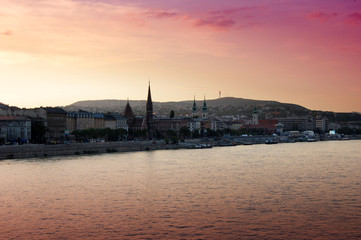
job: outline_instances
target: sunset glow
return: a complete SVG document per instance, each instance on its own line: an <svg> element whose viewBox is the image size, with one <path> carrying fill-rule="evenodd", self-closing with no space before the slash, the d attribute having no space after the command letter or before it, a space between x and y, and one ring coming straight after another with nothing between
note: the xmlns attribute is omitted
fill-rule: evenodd
<svg viewBox="0 0 361 240"><path fill-rule="evenodd" d="M209 99L217 98L219 91L225 96L295 103L314 110L353 111L361 112L361 0L300 1L280 0L209 1L193 0L172 1L168 0L36 0L1 0L0 5L0 75L1 89L0 102L21 107L62 106L81 100L98 99L146 99L148 79L152 82L153 101L173 101L193 99L194 94L201 100L205 94Z"/></svg>

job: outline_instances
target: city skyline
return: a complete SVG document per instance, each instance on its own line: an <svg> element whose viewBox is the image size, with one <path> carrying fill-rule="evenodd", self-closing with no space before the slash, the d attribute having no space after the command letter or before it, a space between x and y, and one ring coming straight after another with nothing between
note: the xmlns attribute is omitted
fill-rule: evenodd
<svg viewBox="0 0 361 240"><path fill-rule="evenodd" d="M205 94L208 99L216 99L220 90L223 96L294 103L313 110L344 112L361 112L361 89L360 72L361 48L359 44L361 37L361 8L361 1L354 0L340 1L290 1L284 0L262 1L206 1L184 1L180 2L160 0L117 1L113 0L62 0L54 2L43 0L32 2L25 0L16 1L4 0L0 3L0 75L2 87L0 102L20 107L63 106L82 100L121 99L146 99L146 82L150 79L152 83L152 96L155 102L193 100L194 93L201 100Z"/></svg>

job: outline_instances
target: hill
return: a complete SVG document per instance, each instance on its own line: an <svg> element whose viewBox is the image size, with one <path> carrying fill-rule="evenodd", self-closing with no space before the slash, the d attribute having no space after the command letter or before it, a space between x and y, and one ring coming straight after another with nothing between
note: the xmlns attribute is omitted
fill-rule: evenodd
<svg viewBox="0 0 361 240"><path fill-rule="evenodd" d="M207 101L207 105L209 108L209 114L214 116L237 115L244 115L248 116L251 115L254 109L262 110L262 114L269 115L275 115L279 117L287 116L292 114L301 116L307 114L310 110L299 105L287 103L282 103L275 101L256 100L230 97L208 100ZM126 100L89 100L87 101L80 101L64 107L65 110L70 111L76 111L80 109L82 110L94 112L123 112L124 109L127 102ZM169 115L171 109L175 111L176 116L181 115L191 114L192 110L193 100L187 100L189 101L167 102L153 102L153 107L156 115ZM144 115L146 103L146 100L131 100L130 103L136 115ZM196 102L198 108L203 107L203 100Z"/></svg>

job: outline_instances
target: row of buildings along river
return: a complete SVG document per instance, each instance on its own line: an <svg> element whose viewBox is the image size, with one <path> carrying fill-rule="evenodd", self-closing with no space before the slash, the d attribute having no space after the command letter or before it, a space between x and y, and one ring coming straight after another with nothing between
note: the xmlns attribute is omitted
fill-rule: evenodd
<svg viewBox="0 0 361 240"><path fill-rule="evenodd" d="M281 134L289 130L307 131L320 130L324 132L329 130L330 126L325 118L314 119L309 116L298 116L274 119L259 119L259 114L256 107L250 119L232 119L224 117L212 118L208 116L208 106L205 98L202 106L197 106L194 99L193 106L189 106L190 112L189 116L179 117L162 117L154 116L153 105L151 95L151 90L149 85L145 116L136 116L128 100L124 110L117 112L101 113L97 113L79 110L68 112L59 107L43 107L32 109L21 109L0 104L0 144L9 143L63 143L72 139L72 135L76 130L95 129L122 129L131 137L131 133L140 132L144 133L143 138L154 139L164 138L171 132L179 136L182 129L188 130L190 134L197 137L205 135L210 132L225 131L223 130L249 132L250 128L257 134Z"/></svg>

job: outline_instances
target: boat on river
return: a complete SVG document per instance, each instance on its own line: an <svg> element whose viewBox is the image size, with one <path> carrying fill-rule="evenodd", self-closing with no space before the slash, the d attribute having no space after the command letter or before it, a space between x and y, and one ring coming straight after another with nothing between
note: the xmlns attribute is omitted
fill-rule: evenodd
<svg viewBox="0 0 361 240"><path fill-rule="evenodd" d="M277 141L273 139L267 139L265 142L265 144L278 144L278 141Z"/></svg>

